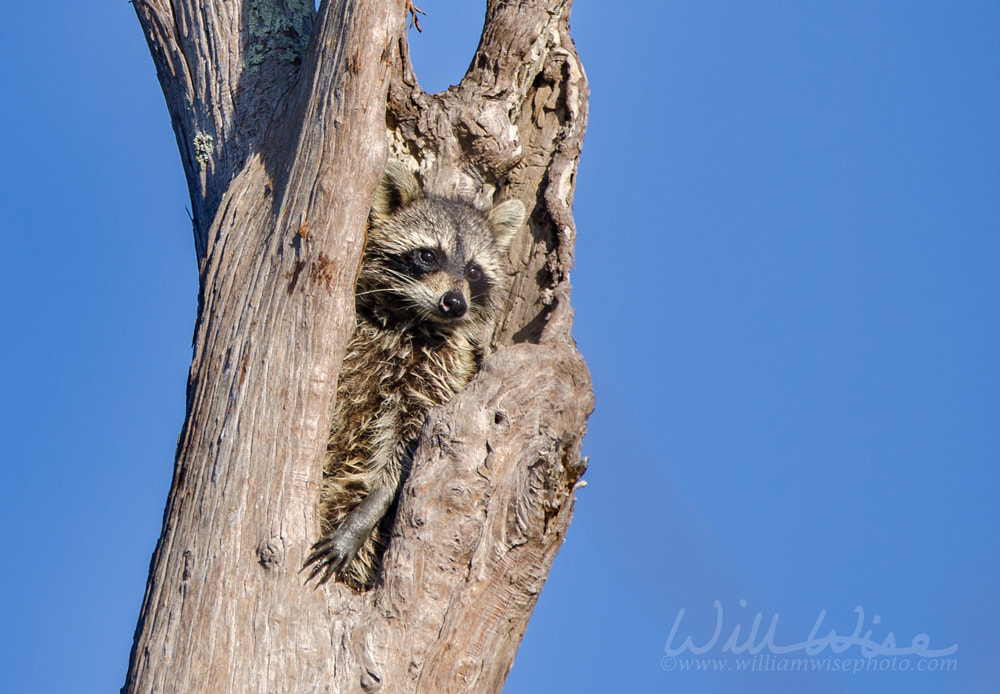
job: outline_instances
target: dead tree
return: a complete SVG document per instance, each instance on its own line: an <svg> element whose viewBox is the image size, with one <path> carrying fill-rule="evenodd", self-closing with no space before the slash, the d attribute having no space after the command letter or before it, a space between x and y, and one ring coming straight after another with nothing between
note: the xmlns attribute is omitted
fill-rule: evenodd
<svg viewBox="0 0 1000 694"><path fill-rule="evenodd" d="M417 85L406 50L407 0L329 0L316 13L310 0L133 0L169 107L191 194L200 291L185 421L178 445L173 481L131 654L124 692L499 692L568 524L581 473L580 443L593 400L588 372L572 341L569 280L575 232L571 211L575 173L586 122L588 88L568 28L571 0L488 0L481 42L462 84L441 94L427 95ZM514 277L506 311L494 331L480 375L448 405L432 411L422 431L412 474L404 489L382 574L374 590L359 594L341 584L305 585L299 570L319 527L317 510L322 458L340 361L354 323L353 292L371 196L389 155L417 164L427 190L467 196L485 205L497 195L522 199L531 217L509 253Z"/></svg>

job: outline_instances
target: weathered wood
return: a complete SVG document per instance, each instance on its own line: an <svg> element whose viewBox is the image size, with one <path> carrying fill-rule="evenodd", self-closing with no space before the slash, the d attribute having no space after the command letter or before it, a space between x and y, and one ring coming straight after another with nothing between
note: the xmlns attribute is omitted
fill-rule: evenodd
<svg viewBox="0 0 1000 694"><path fill-rule="evenodd" d="M283 103L298 73L312 32L314 10L311 0L250 0L243 2L200 0L134 0L134 5L151 51L170 114L191 195L196 250L200 261L205 255L208 229L231 182L242 171L250 154L261 146L267 127L272 123L274 105Z"/></svg>
<svg viewBox="0 0 1000 694"><path fill-rule="evenodd" d="M370 197L384 165L384 105L392 50L402 29L403 7L374 0L345 0L317 16L316 36L302 63L302 79L285 84L286 101L272 105L271 122L258 121L257 130L273 133L231 178L206 236L201 275L201 297L188 397L188 414L179 444L174 481L138 627L125 691L246 692L282 690L294 683L305 691L321 691L329 682L334 661L326 595L303 588L297 569L316 528L315 509L320 480L320 453L324 447L340 355L353 326L353 288ZM216 66L190 71L226 81L218 63L239 61L241 52L226 52L205 33L214 23L175 27L178 36L201 37L200 49L184 66L210 59ZM174 17L220 16L229 3L179 3L156 8L157 26L168 26ZM216 142L215 152L224 163L234 161L245 144L236 136ZM228 105L204 98L215 120L226 124ZM196 114L176 128L187 133L200 117ZM154 12L150 4L141 4L139 14Z"/></svg>
<svg viewBox="0 0 1000 694"><path fill-rule="evenodd" d="M580 436L593 406L589 376L579 352L567 345L541 346L525 344L500 350L486 361L479 376L447 406L432 413L427 421L385 561L384 581L367 618L384 622L370 627L387 635L383 642L366 645L366 659L383 664L383 681L398 683L389 691L442 692L485 692L500 691L554 558L563 541L572 512L572 496L584 468L579 457Z"/></svg>
<svg viewBox="0 0 1000 694"><path fill-rule="evenodd" d="M319 14L299 0L135 0L174 123L192 195L201 287L186 420L178 445L175 472L123 692L270 692L281 691L486 692L500 689L572 512L572 493L583 470L578 451L593 398L585 365L572 344L568 276L575 233L571 213L573 182L586 120L586 81L568 33L568 0L490 1L478 55L460 87L438 96L421 92L406 57L405 0L342 0L324 3ZM322 457L340 360L353 324L353 287L371 194L384 166L388 146L396 157L417 160L426 188L479 200L519 197L532 215L511 253L514 287L481 373L455 400L431 413L421 438L379 584L364 594L341 585L307 586L298 570L318 532L317 506Z"/></svg>

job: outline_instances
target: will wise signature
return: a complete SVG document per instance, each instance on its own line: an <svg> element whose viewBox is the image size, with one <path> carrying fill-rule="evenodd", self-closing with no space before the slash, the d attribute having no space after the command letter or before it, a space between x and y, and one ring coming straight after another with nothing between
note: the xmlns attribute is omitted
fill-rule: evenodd
<svg viewBox="0 0 1000 694"><path fill-rule="evenodd" d="M949 655L957 651L958 645L954 644L946 648L930 649L930 637L924 633L915 634L908 646L897 646L895 633L889 632L880 641L872 638L872 628L865 629L865 614L861 605L854 608L857 620L853 633L842 635L831 629L821 636L824 630L823 623L827 615L826 610L821 610L808 636L804 641L782 645L775 642L775 633L779 618L778 614L773 615L764 634L760 634L763 615L758 611L746 636L741 640L742 624L735 625L722 645L722 651L738 655L745 653L755 655L765 650L774 655L802 652L811 656L818 655L828 648L832 654L841 654L853 647L858 647L864 657L912 655L927 658L935 658ZM686 652L696 655L704 654L717 646L723 633L724 611L720 601L715 599L716 623L711 639L697 646L688 634L679 646L674 646L685 614L683 607L678 612L664 648L667 656L673 657ZM876 614L870 622L877 627L881 622L881 617ZM739 603L744 609L747 603L742 599Z"/></svg>

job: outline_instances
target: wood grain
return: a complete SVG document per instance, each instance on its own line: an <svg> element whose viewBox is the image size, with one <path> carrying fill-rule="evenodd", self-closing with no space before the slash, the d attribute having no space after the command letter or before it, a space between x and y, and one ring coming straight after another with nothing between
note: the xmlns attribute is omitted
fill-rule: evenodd
<svg viewBox="0 0 1000 694"><path fill-rule="evenodd" d="M186 418L178 446L174 479L136 633L124 692L499 692L572 513L573 492L583 471L578 452L593 398L585 364L573 345L569 280L575 231L571 211L574 179L586 122L587 82L568 32L569 1L488 2L483 37L469 73L458 88L437 96L420 91L407 57L404 0L342 0L324 3L318 15L299 0L135 0L167 101L191 190L201 286ZM340 361L353 325L353 291L370 199L388 153L417 162L425 187L480 202L518 197L532 214L510 254L514 286L481 372L454 401L432 412L423 430L412 475L405 488L383 574L373 591L358 594L342 585L306 586L299 570L319 527L317 513L322 457Z"/></svg>

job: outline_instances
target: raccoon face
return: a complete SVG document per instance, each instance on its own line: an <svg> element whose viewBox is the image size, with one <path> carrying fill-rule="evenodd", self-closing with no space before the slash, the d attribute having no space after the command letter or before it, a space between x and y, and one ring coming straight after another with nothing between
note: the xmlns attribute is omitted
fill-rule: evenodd
<svg viewBox="0 0 1000 694"><path fill-rule="evenodd" d="M440 322L448 322L461 319L467 314L470 304L485 307L489 299L490 283L480 265L473 260L463 263L462 253L456 249L450 249L451 253L440 245L415 248L403 256L390 259L398 272L405 277L406 294L424 318Z"/></svg>
<svg viewBox="0 0 1000 694"><path fill-rule="evenodd" d="M524 206L517 200L505 202L485 213L464 202L423 195L414 177L397 162L390 162L373 202L364 262L358 284L358 306L376 308L417 323L428 323L444 326L487 320L494 311L505 280L501 258L524 219Z"/></svg>

